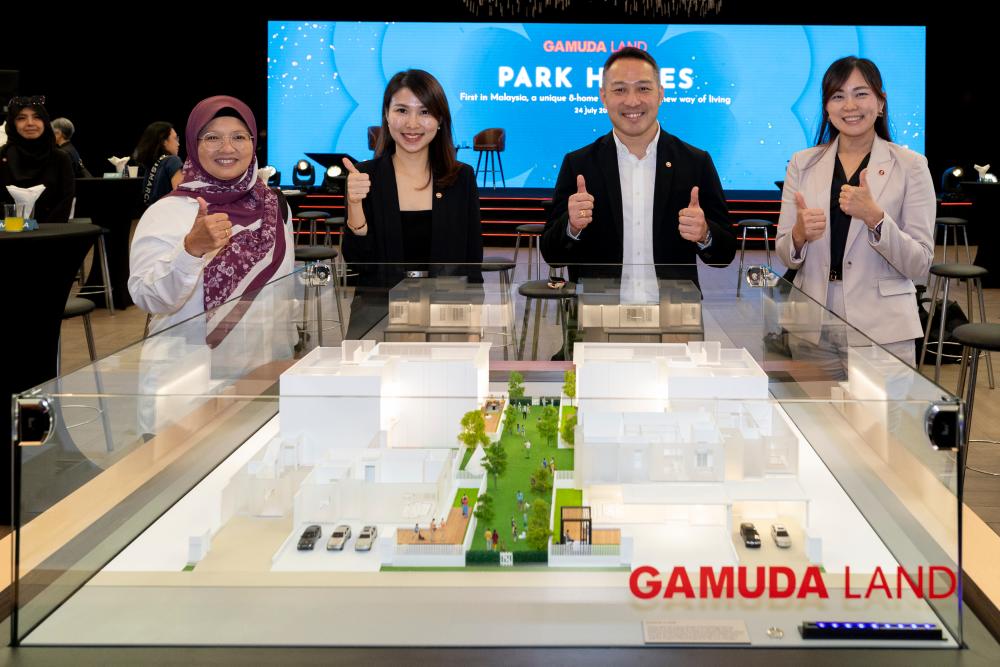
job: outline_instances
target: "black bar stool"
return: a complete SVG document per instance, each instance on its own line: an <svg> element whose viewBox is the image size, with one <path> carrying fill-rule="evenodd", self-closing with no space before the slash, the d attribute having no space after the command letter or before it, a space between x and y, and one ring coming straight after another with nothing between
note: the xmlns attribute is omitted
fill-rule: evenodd
<svg viewBox="0 0 1000 667"><path fill-rule="evenodd" d="M100 234L95 242L93 261L99 263L103 283L95 285L85 285L85 278L82 264L78 275L81 288L76 295L81 297L103 293L105 300L105 306L111 316L115 314L113 300L113 289L110 282L110 278L105 241L105 237L111 233L108 229L100 227ZM88 218L70 218L67 222L81 224L91 224L92 220Z"/></svg>
<svg viewBox="0 0 1000 667"><path fill-rule="evenodd" d="M540 238L545 228L545 224L530 223L519 225L515 227L516 237L513 261L516 265L522 237L527 238L528 242L528 279L532 280L532 266L535 265L535 274L534 278L537 280L541 278L541 269ZM532 251L534 247L534 256Z"/></svg>
<svg viewBox="0 0 1000 667"><path fill-rule="evenodd" d="M336 248L317 246L300 246L295 248L295 262L305 262L308 268L320 262L328 262L334 264L339 254ZM323 323L321 301L320 285L306 282L305 289L305 297L303 301L303 329L308 328L308 315L310 302L315 300L317 329L319 346L323 346ZM342 339L346 334L346 328L343 313L339 281L333 278L334 293ZM330 270L334 271L336 267L331 266ZM308 273L305 277L308 281Z"/></svg>
<svg viewBox="0 0 1000 667"><path fill-rule="evenodd" d="M965 402L965 440L963 444L965 456L964 466L968 468L969 442L995 442L988 440L971 440L971 427L975 395L979 354L984 353L988 355L992 351L1000 351L1000 324L990 323L975 323L957 326L952 334L953 338L963 346L962 360L957 393ZM978 472L999 477L1000 473L974 468L970 468Z"/></svg>
<svg viewBox="0 0 1000 667"><path fill-rule="evenodd" d="M317 225L332 217L329 212L317 210L302 211L295 217L298 221L296 228L296 240L301 232L301 225L303 221L307 221L309 225L309 246L316 246L316 239ZM298 240L295 241L298 245Z"/></svg>
<svg viewBox="0 0 1000 667"><path fill-rule="evenodd" d="M967 228L967 220L955 217L937 217L935 223L935 239L939 228L942 232L943 236L943 249L942 262L947 264L948 260L947 252L948 248L948 230L952 229L952 236L953 244L956 248L956 260L958 252L957 250L958 242L957 233L959 229L962 231L965 250L967 258L967 263L971 264L972 262L968 241Z"/></svg>
<svg viewBox="0 0 1000 667"><path fill-rule="evenodd" d="M771 266L769 235L768 231L771 226L769 221L761 219L751 219L740 220L737 224L739 229L742 230L742 239L737 280L737 297L740 296L744 273L743 274L745 247L748 230L762 230L764 235L764 241L768 266Z"/></svg>
<svg viewBox="0 0 1000 667"><path fill-rule="evenodd" d="M568 359L567 349L567 329L570 305L576 297L576 284L568 281L561 287L554 288L549 286L549 281L542 280L523 282L518 289L519 294L525 298L524 311L521 336L518 351L518 358L523 359L531 301L535 300L535 319L532 352L532 360L537 357L538 342L541 314L541 304L551 300L558 301L557 318L561 326L563 359Z"/></svg>
<svg viewBox="0 0 1000 667"><path fill-rule="evenodd" d="M95 304L91 301L87 299L78 297L70 297L67 302L62 317L63 320L71 319L77 317L82 317L89 355L92 362L97 360L96 350L91 322L91 314L95 309Z"/></svg>
<svg viewBox="0 0 1000 667"><path fill-rule="evenodd" d="M932 321L936 310L937 301L943 283L942 313L940 318L935 366L934 381L939 382L943 355L944 335L950 280L954 279L966 281L967 297L970 311L968 319L972 320L973 310L972 288L977 289L980 323L986 323L984 300L982 286L982 277L988 274L987 270L976 265L959 263L946 263L931 266L930 273L935 279L931 293L927 325L921 350L920 363L926 358ZM990 389L994 388L994 377L991 359L987 351L987 360Z"/></svg>
<svg viewBox="0 0 1000 667"><path fill-rule="evenodd" d="M508 360L508 348L514 345L514 337L506 324L514 322L513 305L510 292L512 273L516 266L515 262L503 257L485 257L481 266L481 272L497 272L499 277L501 305L504 313L504 325L502 334L503 340L503 351L504 359Z"/></svg>

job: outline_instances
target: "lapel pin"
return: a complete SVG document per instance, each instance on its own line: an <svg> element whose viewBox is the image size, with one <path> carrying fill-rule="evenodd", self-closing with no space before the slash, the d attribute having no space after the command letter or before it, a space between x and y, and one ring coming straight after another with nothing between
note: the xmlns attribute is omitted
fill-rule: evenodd
<svg viewBox="0 0 1000 667"><path fill-rule="evenodd" d="M886 175L885 174L885 170L884 169L880 169L879 171L879 175L882 176Z"/></svg>
<svg viewBox="0 0 1000 667"><path fill-rule="evenodd" d="M444 195L440 192L438 192L434 195L437 199L441 199L443 196Z"/></svg>
<svg viewBox="0 0 1000 667"><path fill-rule="evenodd" d="M672 167L672 163L669 161L665 162L665 168L670 168Z"/></svg>

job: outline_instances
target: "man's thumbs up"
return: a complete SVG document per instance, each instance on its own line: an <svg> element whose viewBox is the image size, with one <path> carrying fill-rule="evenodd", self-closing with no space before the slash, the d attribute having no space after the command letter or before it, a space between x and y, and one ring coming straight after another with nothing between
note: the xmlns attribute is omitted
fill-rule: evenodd
<svg viewBox="0 0 1000 667"><path fill-rule="evenodd" d="M585 180L584 176L581 174L576 176L577 192L571 195L568 200L568 219L571 231L574 236L579 235L584 228L591 223L593 219L594 197L587 192Z"/></svg>
<svg viewBox="0 0 1000 667"><path fill-rule="evenodd" d="M697 243L703 244L707 242L708 234L708 227L704 212L699 205L699 186L693 186L691 192L689 206L679 211L679 224L678 229L682 238Z"/></svg>

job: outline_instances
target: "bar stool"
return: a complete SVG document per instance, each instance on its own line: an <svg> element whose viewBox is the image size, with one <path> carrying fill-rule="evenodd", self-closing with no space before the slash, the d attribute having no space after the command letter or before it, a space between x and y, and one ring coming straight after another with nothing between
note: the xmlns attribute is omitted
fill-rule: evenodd
<svg viewBox="0 0 1000 667"><path fill-rule="evenodd" d="M485 153L487 160L482 169L483 179L483 187L486 187L486 177L488 173L492 173L493 180L492 185L496 187L495 177L498 170L496 165L499 164L499 170L503 186L506 187L500 155L505 149L505 130L501 128L490 128L477 133L473 139L473 149L479 153L475 173L477 178L480 172L480 165Z"/></svg>
<svg viewBox="0 0 1000 667"><path fill-rule="evenodd" d="M936 278L931 292L928 318L919 363L926 358L932 321L936 310L938 296L943 285L942 312L939 325L934 381L938 383L943 355L944 334L950 279L966 280L967 300L970 310L969 317L971 321L973 312L972 288L977 289L980 323L986 323L984 298L982 287L982 277L989 273L986 269L973 264L948 263L932 265L929 273ZM987 360L990 389L994 388L994 379L991 359L987 351Z"/></svg>
<svg viewBox="0 0 1000 667"><path fill-rule="evenodd" d="M504 313L504 322L502 334L503 340L503 351L504 359L508 360L508 348L514 344L514 337L506 323L514 321L513 303L510 292L512 274L516 266L515 262L503 257L485 257L481 266L481 272L497 272L499 276L501 306Z"/></svg>
<svg viewBox="0 0 1000 667"><path fill-rule="evenodd" d="M315 246L297 246L295 250L295 262L304 262L307 266L307 280L314 265L323 262L335 262L339 254L336 248ZM305 297L303 303L303 331L308 327L308 314L310 301L315 301L317 329L319 346L323 346L323 320L322 315L320 283L311 284L307 281L305 287ZM333 283L342 340L346 334L346 330L341 301L340 285L338 281L334 279Z"/></svg>
<svg viewBox="0 0 1000 667"><path fill-rule="evenodd" d="M521 336L518 351L518 358L523 359L531 301L535 300L535 319L532 352L532 359L537 358L537 352L541 313L541 303L552 300L558 301L557 318L561 326L563 358L567 358L567 326L570 304L576 297L576 283L566 282L562 287L556 288L550 287L547 280L536 280L523 283L518 288L519 294L525 298L524 311Z"/></svg>
<svg viewBox="0 0 1000 667"><path fill-rule="evenodd" d="M70 297L67 301L62 317L63 321L77 317L83 317L84 330L89 354L91 361L96 361L97 357L91 322L91 314L96 308L95 304L91 301L87 299L78 297Z"/></svg>
<svg viewBox="0 0 1000 667"><path fill-rule="evenodd" d="M374 152L376 149L381 136L381 126L369 126L367 129L367 143L369 150Z"/></svg>
<svg viewBox="0 0 1000 667"><path fill-rule="evenodd" d="M1000 473L968 467L969 442L984 442L996 444L993 440L971 439L971 426L974 402L979 355L981 352L1000 351L1000 324L988 323L977 323L958 326L952 333L954 339L963 345L962 362L957 393L966 403L965 422L965 466L980 473L1000 477Z"/></svg>
<svg viewBox="0 0 1000 667"><path fill-rule="evenodd" d="M104 293L105 301L105 306L110 315L114 315L113 290L110 281L105 240L105 236L110 233L108 229L102 227L94 245L94 254L93 261L98 263L102 277L102 283L94 285L85 285L85 278L82 264L78 276L78 281L82 287L76 295L80 297ZM70 218L68 222L76 224L89 224L93 222L90 218Z"/></svg>
<svg viewBox="0 0 1000 667"><path fill-rule="evenodd" d="M767 261L767 265L771 267L771 260L768 229L772 226L769 221L761 219L751 219L742 219L737 223L738 228L742 230L742 240L740 254L739 266L737 278L737 297L740 296L743 279L744 257L748 230L762 230L764 235L764 239Z"/></svg>
<svg viewBox="0 0 1000 667"><path fill-rule="evenodd" d="M522 236L528 239L528 279L531 280L533 261L535 268L535 279L541 279L541 269L540 238L545 228L545 224L530 223L519 225L515 227L516 237L513 261L516 265ZM532 252L533 247L535 251L534 256Z"/></svg>
<svg viewBox="0 0 1000 667"><path fill-rule="evenodd" d="M942 232L943 236L943 249L942 262L947 264L948 260L947 254L948 244L948 229L952 230L953 245L956 246L956 260L957 258L957 247L958 243L957 234L958 230L961 229L967 258L967 263L972 263L971 255L968 242L967 229L967 220L955 217L937 217L935 223L935 239L939 228Z"/></svg>
<svg viewBox="0 0 1000 667"><path fill-rule="evenodd" d="M306 220L309 224L309 246L316 246L316 237L317 225L332 217L329 212L317 210L308 210L299 213L296 217L298 221L296 228L296 239L301 234L301 223Z"/></svg>

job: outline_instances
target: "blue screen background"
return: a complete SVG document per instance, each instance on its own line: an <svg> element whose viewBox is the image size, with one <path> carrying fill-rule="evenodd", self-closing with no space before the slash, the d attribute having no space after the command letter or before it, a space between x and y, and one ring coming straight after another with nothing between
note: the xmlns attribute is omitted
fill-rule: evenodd
<svg viewBox="0 0 1000 667"><path fill-rule="evenodd" d="M675 88L667 88L658 116L663 129L711 153L726 190L773 190L791 154L813 144L820 116L820 83L829 63L847 54L871 58L883 73L894 141L924 153L926 28L922 27L675 25L628 25L337 22L272 21L268 25L268 161L286 173L307 152L342 152L361 160L373 157L367 145L367 126L380 124L382 92L389 78L400 69L423 68L438 77L449 99L459 159L475 166L477 154L468 147L477 131L492 127L505 128L507 140L502 162L508 187L553 187L563 155L610 131L610 125L599 101L573 102L569 95L597 98L599 85L594 77L612 49L624 42L646 47L662 68L673 68ZM553 44L586 43L606 50L588 53L552 51ZM536 68L548 68L552 87L514 85L523 67L522 82L536 83ZM556 68L570 68L563 78L571 87L556 87ZM516 102L490 100L494 94L529 98ZM515 77L501 85L501 68L510 68ZM546 95L566 96L566 101L531 100Z"/></svg>

